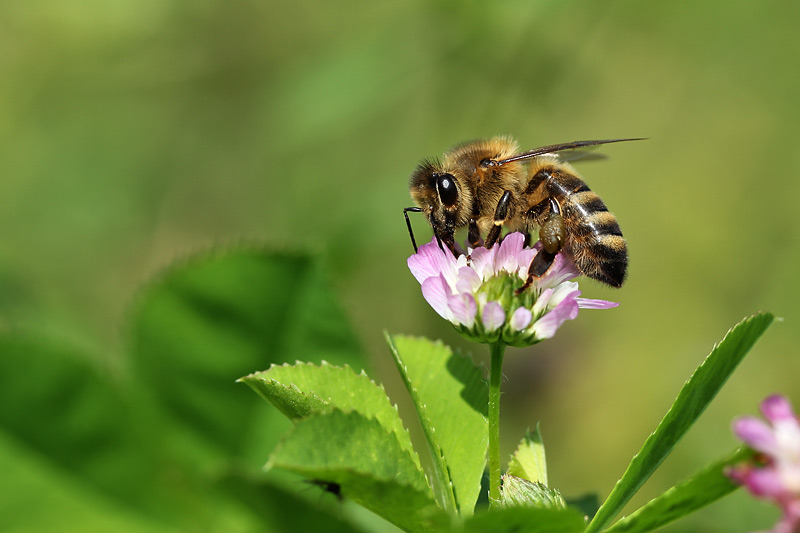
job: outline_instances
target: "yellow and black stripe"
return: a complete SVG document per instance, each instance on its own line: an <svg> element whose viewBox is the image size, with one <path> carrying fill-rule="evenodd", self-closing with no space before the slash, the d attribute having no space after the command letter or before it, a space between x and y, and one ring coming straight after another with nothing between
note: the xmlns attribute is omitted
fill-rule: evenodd
<svg viewBox="0 0 800 533"><path fill-rule="evenodd" d="M599 196L595 193L565 164L556 164L537 169L524 191L529 194L529 205L541 204L544 199L553 198L559 203L567 235L563 250L571 256L579 270L585 275L614 287L619 287L623 284L627 269L627 246L618 222ZM542 220L550 209L545 209L542 213L537 213L535 222L540 225Z"/></svg>

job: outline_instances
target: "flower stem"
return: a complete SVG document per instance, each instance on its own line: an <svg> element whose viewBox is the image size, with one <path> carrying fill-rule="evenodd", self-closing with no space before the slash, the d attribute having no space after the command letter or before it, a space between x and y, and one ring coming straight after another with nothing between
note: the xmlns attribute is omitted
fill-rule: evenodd
<svg viewBox="0 0 800 533"><path fill-rule="evenodd" d="M500 460L499 440L500 432L499 414L502 374L502 367L505 345L501 340L490 344L491 358L488 413L489 423L489 457L490 503L499 502L500 498L501 469Z"/></svg>

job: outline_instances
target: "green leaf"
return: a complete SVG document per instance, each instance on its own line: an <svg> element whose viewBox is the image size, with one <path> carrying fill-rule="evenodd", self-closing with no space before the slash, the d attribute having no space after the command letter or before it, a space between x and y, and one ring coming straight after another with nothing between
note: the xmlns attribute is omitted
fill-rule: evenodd
<svg viewBox="0 0 800 533"><path fill-rule="evenodd" d="M694 373L681 390L677 398L657 428L648 438L595 516L587 529L587 533L603 530L650 476L699 417L756 341L772 322L773 314L763 313L744 320L731 329Z"/></svg>
<svg viewBox="0 0 800 533"><path fill-rule="evenodd" d="M419 459L413 449L409 435L403 425L396 408L391 403L382 386L378 386L363 372L356 374L348 367L336 367L323 362L321 366L308 363L298 363L294 365L274 365L267 371L255 373L240 379L269 401L293 421L315 414L327 412L334 408L346 411L354 410L369 418L376 418L381 425L395 435L402 449L408 452L419 468Z"/></svg>
<svg viewBox="0 0 800 533"><path fill-rule="evenodd" d="M503 478L501 489L501 499L499 503L501 507L526 506L544 508L565 508L566 506L564 499L558 490L549 487L540 482L533 482L513 475L505 474Z"/></svg>
<svg viewBox="0 0 800 533"><path fill-rule="evenodd" d="M48 458L0 431L0 495L0 521L3 532L28 533L55 532L76 533L90 531L121 531L133 533L153 533L185 530L185 528L169 527L152 513L144 512L135 501L125 501L114 494L98 488L90 477L60 467ZM60 433L59 438L69 436Z"/></svg>
<svg viewBox="0 0 800 533"><path fill-rule="evenodd" d="M144 508L157 513L165 510L159 500L168 499L170 491L163 483L154 484L152 480L159 479L161 468L147 440L137 429L138 416L109 375L97 369L87 355L63 342L21 333L0 334L0 387L5 401L0 402L0 430L31 452L45 457L50 465L66 472L105 495L129 506Z"/></svg>
<svg viewBox="0 0 800 533"><path fill-rule="evenodd" d="M316 415L300 420L284 437L269 459L268 467L285 469L315 481L338 485L341 496L353 500L400 527L410 531L435 531L450 522L437 506L432 497L424 475L408 452L401 448L395 436L374 419L370 419L357 412L346 413L335 409L330 412Z"/></svg>
<svg viewBox="0 0 800 533"><path fill-rule="evenodd" d="M507 474L528 480L532 482L540 482L546 486L548 482L546 465L545 450L539 428L538 422L536 428L533 432L528 431L520 443L517 449L509 462Z"/></svg>
<svg viewBox="0 0 800 533"><path fill-rule="evenodd" d="M225 530L228 524L250 524L255 531L263 517L231 502L213 489L213 477L241 459L249 439L258 452L252 454L251 469L260 469L283 429L291 426L281 415L235 382L232 368L245 373L268 364L268 359L285 355L271 352L279 341L291 358L320 343L327 345L315 353L338 360L355 360L358 347L318 269L308 259L278 257L262 252L239 252L204 258L167 274L141 296L132 330L140 380L120 381L120 374L103 370L96 362L99 358L59 340L24 332L0 332L0 387L5 401L0 404L0 439L17 445L0 449L0 464L34 464L29 471L37 474L34 483L6 468L0 492L6 495L0 521L6 525L16 512L37 517L21 520L32 529L50 530L46 517L62 517L62 530L155 530L173 527L180 531L204 529ZM274 310L269 306L281 304L280 293L296 281L308 283L299 293L316 311L329 313L310 325L310 310ZM204 451L214 450L213 461L192 456L199 442ZM314 341L291 331L297 327L318 335ZM269 283L285 286L270 293L266 279L272 269L275 279ZM232 427L226 419L250 422L248 426ZM261 339L263 329L274 337ZM273 301L254 302L260 298L274 297ZM224 428L220 440L214 428ZM270 324L261 323L263 312ZM175 431L181 425L189 431Z"/></svg>
<svg viewBox="0 0 800 533"><path fill-rule="evenodd" d="M220 480L219 487L231 494L262 520L260 531L293 532L319 531L323 524L325 533L360 533L364 530L344 520L339 506L324 506L320 498L309 500L298 497L298 491L274 485L262 477L240 472L229 472Z"/></svg>
<svg viewBox="0 0 800 533"><path fill-rule="evenodd" d="M0 387L5 401L0 404L0 475L0 524L13 531L151 531L242 530L245 524L252 530L261 530L262 517L239 506L215 491L206 465L187 461L182 451L165 449L154 416L126 394L126 390L110 373L99 370L88 355L59 339L15 332L0 334Z"/></svg>
<svg viewBox="0 0 800 533"><path fill-rule="evenodd" d="M395 361L417 410L433 460L435 494L440 503L447 511L458 511L463 517L472 514L480 491L481 479L485 468L488 443L488 390L479 368L467 357L453 353L451 349L440 342L435 343L426 339L386 335Z"/></svg>
<svg viewBox="0 0 800 533"><path fill-rule="evenodd" d="M240 377L270 365L298 359L360 365L362 352L318 264L307 256L280 254L254 248L222 251L195 257L168 271L141 295L135 310L130 335L134 369L145 388L143 396L150 399L164 419L158 431L168 435L165 439L187 454L202 454L199 459L190 459L194 464L209 463L215 458L246 457L262 463L265 451L273 447L283 429L288 427L285 421L246 390L234 383Z"/></svg>
<svg viewBox="0 0 800 533"><path fill-rule="evenodd" d="M496 508L476 514L465 521L463 529L464 533L576 533L582 531L585 526L585 522L582 514L574 509L560 509L525 507Z"/></svg>
<svg viewBox="0 0 800 533"><path fill-rule="evenodd" d="M753 456L754 452L748 449L742 449L721 460L714 463L680 484L671 488L630 515L622 519L605 531L616 533L641 533L654 530L695 511L711 503L737 489L738 485L731 481L724 473L726 467L742 462Z"/></svg>

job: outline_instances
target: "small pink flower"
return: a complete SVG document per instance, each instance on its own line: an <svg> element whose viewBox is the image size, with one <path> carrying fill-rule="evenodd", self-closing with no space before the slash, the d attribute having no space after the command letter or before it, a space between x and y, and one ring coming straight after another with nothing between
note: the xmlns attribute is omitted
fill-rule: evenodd
<svg viewBox="0 0 800 533"><path fill-rule="evenodd" d="M739 464L727 471L729 477L746 488L754 496L772 501L782 509L783 516L780 522L773 528L772 533L796 533L800 531L800 423L789 402L784 396L774 395L765 399L761 405L761 412L769 423L755 417L741 417L733 422L733 431L746 445L762 454L757 462Z"/></svg>
<svg viewBox="0 0 800 533"><path fill-rule="evenodd" d="M479 342L495 342L500 339L508 345L526 346L554 336L557 330L565 321L576 318L580 308L605 309L618 306L613 302L580 298L578 283L571 281L580 274L574 264L561 254L557 255L553 264L543 276L535 281L531 287L520 294L514 292L526 282L529 265L541 248L540 242L530 248L524 246L524 236L520 233L511 233L498 245L488 249L481 247L470 250L468 255L460 254L457 258L447 247L442 251L435 238L419 248L418 252L407 260L409 269L421 285L423 296L438 314L449 321L465 336Z"/></svg>

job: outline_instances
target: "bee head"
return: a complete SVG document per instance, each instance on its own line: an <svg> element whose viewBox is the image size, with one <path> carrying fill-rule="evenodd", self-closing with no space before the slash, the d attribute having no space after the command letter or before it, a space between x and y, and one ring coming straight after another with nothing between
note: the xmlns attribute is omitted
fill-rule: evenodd
<svg viewBox="0 0 800 533"><path fill-rule="evenodd" d="M436 236L447 244L453 243L455 229L466 224L469 217L472 194L464 184L464 180L458 178L458 172L443 168L439 162L431 160L425 160L419 165L411 177L409 186L412 198L427 216Z"/></svg>

